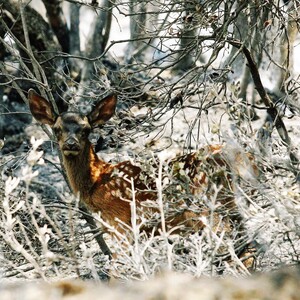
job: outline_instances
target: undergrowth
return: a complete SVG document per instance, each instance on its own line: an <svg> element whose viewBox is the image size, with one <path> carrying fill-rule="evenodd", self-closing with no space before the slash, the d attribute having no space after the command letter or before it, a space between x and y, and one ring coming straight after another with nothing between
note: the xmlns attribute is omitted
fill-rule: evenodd
<svg viewBox="0 0 300 300"><path fill-rule="evenodd" d="M166 162L161 161L158 169L149 167L148 172L153 172L152 177L156 179L157 200L155 204L160 212L150 217L158 226L158 230L147 235L139 229L149 220L138 211L134 199L131 206L132 214L132 225L127 236L122 235L101 220L101 216L94 215L100 226L105 225L113 235L105 234L106 239L114 254L112 261L101 253L86 223L82 220L78 205L78 200L68 192L62 193L52 185L49 189L51 197L44 197L42 191L36 188L40 172L44 167L44 155L40 148L42 141L31 138L32 145L23 162L17 176L8 176L4 168L7 157L1 159L2 170L0 235L1 241L0 269L3 278L40 278L44 279L74 277L100 279L105 279L105 273L123 280L146 280L165 270L188 273L194 276L216 276L227 274L237 276L250 274L237 255L236 247L238 243L245 243L256 240L257 251L256 256L256 270L271 270L283 264L291 264L299 262L299 232L300 220L299 189L292 172L277 162L265 162L262 157L259 161L261 176L251 194L237 183L235 194L236 200L245 225L243 240L233 231L229 236L225 228L215 229L214 219L211 215L199 217L206 226L199 232L177 233L179 228L168 228L164 221L165 216L172 207L170 204L171 194L165 192L170 182L165 180L167 173ZM211 188L215 192L210 196L209 203L211 213L219 208L215 200L222 187L216 185ZM284 155L283 147L278 146L272 155ZM200 198L194 197L193 204L205 201L204 193Z"/></svg>

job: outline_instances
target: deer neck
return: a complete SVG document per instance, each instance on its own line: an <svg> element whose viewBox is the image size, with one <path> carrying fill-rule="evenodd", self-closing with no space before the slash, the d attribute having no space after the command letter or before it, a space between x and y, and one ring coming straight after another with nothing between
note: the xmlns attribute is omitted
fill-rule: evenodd
<svg viewBox="0 0 300 300"><path fill-rule="evenodd" d="M63 163L68 179L70 185L75 195L79 195L83 200L89 197L91 189L102 172L110 165L99 159L92 146L89 141L82 152L82 153L76 156L67 156L63 155Z"/></svg>

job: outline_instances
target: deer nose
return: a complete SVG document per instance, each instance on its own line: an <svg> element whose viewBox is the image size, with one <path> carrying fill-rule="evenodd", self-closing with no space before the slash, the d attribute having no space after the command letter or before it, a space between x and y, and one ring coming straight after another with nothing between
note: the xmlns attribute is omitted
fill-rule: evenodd
<svg viewBox="0 0 300 300"><path fill-rule="evenodd" d="M70 148L75 147L79 145L79 141L74 137L70 137L72 138L68 138L65 143L65 145L70 147L72 147Z"/></svg>
<svg viewBox="0 0 300 300"><path fill-rule="evenodd" d="M63 146L63 150L72 151L79 151L80 149L80 145L79 140L75 137L72 136L70 137L65 141Z"/></svg>

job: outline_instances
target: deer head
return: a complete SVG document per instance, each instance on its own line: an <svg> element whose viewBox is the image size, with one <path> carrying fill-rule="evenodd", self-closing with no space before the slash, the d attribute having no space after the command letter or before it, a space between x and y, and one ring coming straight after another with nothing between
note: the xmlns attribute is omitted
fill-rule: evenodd
<svg viewBox="0 0 300 300"><path fill-rule="evenodd" d="M117 97L114 95L110 95L99 101L88 115L83 115L78 112L70 111L57 115L54 110L52 105L47 100L32 89L30 89L28 93L30 111L36 120L41 123L50 125L57 139L60 149L65 157L70 157L77 156L82 153L83 149L85 149L88 142L88 137L92 129L107 122L111 118L115 111L117 101Z"/></svg>

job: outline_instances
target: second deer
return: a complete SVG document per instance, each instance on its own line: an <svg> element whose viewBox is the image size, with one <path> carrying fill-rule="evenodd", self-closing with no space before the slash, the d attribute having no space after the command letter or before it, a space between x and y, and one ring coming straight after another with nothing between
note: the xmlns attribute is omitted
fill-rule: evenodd
<svg viewBox="0 0 300 300"><path fill-rule="evenodd" d="M150 211L158 211L158 209L145 204L150 201L155 202L157 198L157 192L155 188L155 180L140 167L127 161L116 164L107 163L98 157L88 137L92 130L96 127L104 124L114 115L118 97L111 95L98 102L89 115L83 115L78 112L70 111L57 115L49 102L44 98L31 89L28 94L30 110L35 119L40 123L50 125L57 139L62 156L62 161L70 185L75 195L79 194L81 200L91 212L101 212L101 217L105 222L119 231L126 234L126 228L131 227L131 210L130 203L134 197L137 207L141 214L147 215ZM173 159L168 166L171 177L169 186L165 192L166 196L173 204L174 208L171 213L167 214L165 222L168 228L176 226L181 233L187 231L201 231L205 225L202 218L211 214L211 206L208 200L214 197L215 187L219 187L215 200L218 208L213 213L216 223L220 227L220 219L226 231L241 231L243 227L243 222L235 201L234 192L234 187L237 180L256 178L258 171L251 155L237 151L226 155L222 145L211 145L202 148L196 152ZM154 224L150 222L141 229L147 231L153 230L153 226L160 227L160 222ZM191 203L193 197L197 199L197 209Z"/></svg>

